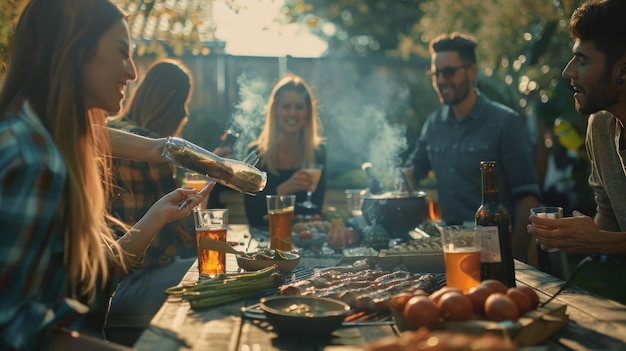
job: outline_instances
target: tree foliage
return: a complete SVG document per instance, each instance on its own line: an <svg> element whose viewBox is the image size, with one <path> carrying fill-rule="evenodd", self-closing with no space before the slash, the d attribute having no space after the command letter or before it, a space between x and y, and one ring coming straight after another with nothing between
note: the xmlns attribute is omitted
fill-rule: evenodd
<svg viewBox="0 0 626 351"><path fill-rule="evenodd" d="M220 44L213 37L213 30L209 15L210 3L204 0L194 0L175 2L159 0L112 0L129 15L129 20L133 39L137 44L137 56L152 55L157 57L182 56L189 53L196 55L208 55L215 47L220 48ZM0 59L5 62L10 35L15 22L22 10L30 0L0 0ZM236 0L224 0L232 9L237 10ZM145 28L155 28L150 31ZM158 21L159 27L154 26Z"/></svg>
<svg viewBox="0 0 626 351"><path fill-rule="evenodd" d="M349 0L288 0L283 11L288 21L306 23L313 32L330 43L328 55L355 54L382 55L409 59L413 57L428 57L428 42L438 34L458 31L474 35L479 41L477 52L482 73L479 84L492 97L518 110L528 116L537 116L545 119L548 124L560 116L573 120L580 129L584 128L584 124L571 109L571 94L560 76L561 71L570 56L571 45L567 33L567 21L576 4L574 0L408 0L403 1ZM365 47L360 43L376 43ZM365 36L369 40L359 40Z"/></svg>
<svg viewBox="0 0 626 351"><path fill-rule="evenodd" d="M427 53L427 42L440 33L459 31L469 33L477 37L479 44L477 52L484 79L480 81L483 89L489 91L493 97L518 110L529 117L534 117L550 126L557 117L567 118L575 122L579 129L584 129L584 123L572 109L571 92L561 76L561 71L571 56L571 44L567 33L569 16L574 8L574 1L514 0L439 0L425 2L423 6L424 16L413 28L410 36L404 39L402 55L423 55Z"/></svg>
<svg viewBox="0 0 626 351"><path fill-rule="evenodd" d="M13 29L15 22L22 10L29 0L0 0L0 59L2 64L0 66L0 79L4 76L6 57L7 59L7 51L11 33Z"/></svg>
<svg viewBox="0 0 626 351"><path fill-rule="evenodd" d="M397 0L393 1L383 0L287 0L283 9L283 13L287 22L291 23L295 22L305 24L312 32L329 43L329 54L354 54L366 56L391 55L397 48L400 35L406 35L410 33L412 27L421 17L420 3L424 0Z"/></svg>

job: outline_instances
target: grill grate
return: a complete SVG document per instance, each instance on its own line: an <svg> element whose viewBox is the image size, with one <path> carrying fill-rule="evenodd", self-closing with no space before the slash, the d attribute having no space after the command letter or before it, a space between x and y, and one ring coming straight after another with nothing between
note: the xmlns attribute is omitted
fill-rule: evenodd
<svg viewBox="0 0 626 351"><path fill-rule="evenodd" d="M350 326L376 324L394 324L392 314L388 312L367 312L357 310L347 316L343 324L345 326ZM245 303L246 309L249 313L244 312L244 316L252 318L259 318L264 317L260 310L258 303L260 298L274 296L281 294L278 288L262 290L257 296L247 299ZM293 282L310 278L314 272L314 268L306 267L296 267L285 280L285 285ZM430 294L444 286L446 282L444 273L430 273L435 277L437 284L427 293Z"/></svg>

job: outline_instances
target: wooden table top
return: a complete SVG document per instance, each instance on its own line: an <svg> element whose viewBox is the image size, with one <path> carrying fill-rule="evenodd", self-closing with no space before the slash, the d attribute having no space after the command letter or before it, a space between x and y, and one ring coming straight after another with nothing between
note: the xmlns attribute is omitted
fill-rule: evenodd
<svg viewBox="0 0 626 351"><path fill-rule="evenodd" d="M190 308L189 303L171 295L152 320L150 327L143 333L135 345L136 350L157 351L189 350L244 351L285 350L323 350L328 351L351 350L362 350L364 344L374 339L400 333L395 325L365 325L354 327L343 327L337 330L329 337L323 340L305 341L295 338L289 339L278 337L264 321L242 318L241 307L245 306L246 301L239 301L210 308L194 310ZM626 306L619 303L596 296L576 287L571 287L555 298L555 302L567 305L568 324L541 343L542 349L557 350L626 350ZM519 285L529 285L537 291L542 301L546 300L559 289L563 281L520 262L516 262L516 278ZM198 282L198 270L194 263L181 281L182 285ZM236 236L245 232L244 226L229 230L229 241L232 233Z"/></svg>

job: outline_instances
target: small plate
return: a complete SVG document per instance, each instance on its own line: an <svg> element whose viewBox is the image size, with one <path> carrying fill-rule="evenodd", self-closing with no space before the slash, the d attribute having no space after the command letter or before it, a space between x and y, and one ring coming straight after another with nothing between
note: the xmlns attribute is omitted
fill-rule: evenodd
<svg viewBox="0 0 626 351"><path fill-rule="evenodd" d="M257 271L270 266L276 265L280 271L284 272L288 272L292 270L299 264L300 260L300 256L296 254L287 252L283 252L283 255L288 258L286 260L276 259L257 259L241 256L243 255L237 255L237 260L238 266L246 271Z"/></svg>

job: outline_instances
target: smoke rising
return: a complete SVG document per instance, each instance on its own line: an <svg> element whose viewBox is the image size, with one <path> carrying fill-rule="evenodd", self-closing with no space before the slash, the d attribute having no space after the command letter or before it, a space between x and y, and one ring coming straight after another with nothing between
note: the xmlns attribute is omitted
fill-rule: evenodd
<svg viewBox="0 0 626 351"><path fill-rule="evenodd" d="M366 161L371 162L374 170L387 190L393 189L397 182L395 169L403 163L399 155L407 149L406 125L392 122L407 111L408 105L409 89L398 82L401 74L387 68L370 69L377 66L359 66L351 61L336 60L311 66L306 64L308 70L300 71L291 66L288 70L302 76L312 88L318 104L318 114L322 128L322 134L326 139L328 154L327 166L330 176L357 169ZM265 107L273 84L279 77L269 79L256 76L250 73L244 73L238 77L239 91L239 99L233 115L233 123L241 134L236 149L237 155L242 155L247 144L256 138L264 122Z"/></svg>

